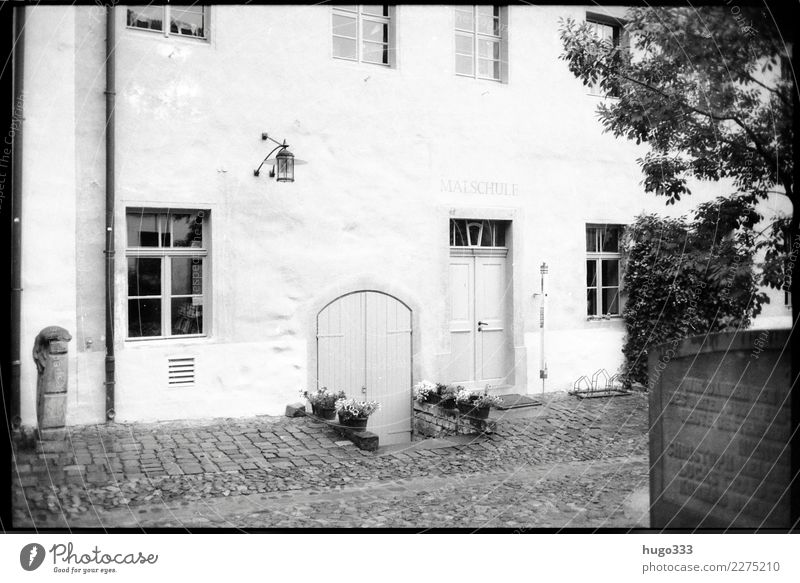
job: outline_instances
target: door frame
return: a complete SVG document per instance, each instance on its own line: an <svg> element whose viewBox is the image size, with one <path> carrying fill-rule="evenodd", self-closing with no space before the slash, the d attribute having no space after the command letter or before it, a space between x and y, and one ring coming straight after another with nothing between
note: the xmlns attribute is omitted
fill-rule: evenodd
<svg viewBox="0 0 800 583"><path fill-rule="evenodd" d="M509 357L513 359L507 385L502 388L522 394L527 394L527 376L528 360L525 342L524 311L526 302L530 303L533 292L526 294L523 285L524 273L522 268L525 264L524 231L524 211L519 208L497 207L462 207L444 206L438 208L438 219L437 254L442 274L440 283L444 304L444 313L440 319L439 326L440 347L436 357L437 379L445 379L439 382L448 382L447 378L452 349L450 344L449 317L451 306L449 263L451 258L449 242L450 226L450 219L500 220L509 222L506 238L507 255L506 262L507 277L511 280L511 298L509 304L509 317L510 337Z"/></svg>

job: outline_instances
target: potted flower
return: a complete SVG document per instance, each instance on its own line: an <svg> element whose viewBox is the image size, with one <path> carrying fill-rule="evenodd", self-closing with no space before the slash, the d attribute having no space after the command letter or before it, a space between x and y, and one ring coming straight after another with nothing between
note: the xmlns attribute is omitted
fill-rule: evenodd
<svg viewBox="0 0 800 583"><path fill-rule="evenodd" d="M341 398L336 401L335 405L338 415L340 424L342 425L361 430L366 429L369 416L380 408L380 403L373 401L361 401L351 398Z"/></svg>
<svg viewBox="0 0 800 583"><path fill-rule="evenodd" d="M423 380L416 384L413 388L414 399L418 402L423 403L438 403L440 399L436 384L432 383L431 381Z"/></svg>
<svg viewBox="0 0 800 583"><path fill-rule="evenodd" d="M490 409L502 403L502 399L496 396L489 394L486 390L481 394L472 393L465 401L462 397L462 402L458 404L462 414L469 415L476 418L485 419L488 417Z"/></svg>
<svg viewBox="0 0 800 583"><path fill-rule="evenodd" d="M460 413L465 415L470 414L474 408L474 403L478 396L477 394L461 386L456 393L455 400Z"/></svg>
<svg viewBox="0 0 800 583"><path fill-rule="evenodd" d="M437 386L440 398L439 406L443 409L448 410L456 409L457 405L456 400L457 391L464 388L460 386L457 387L452 385L439 385Z"/></svg>
<svg viewBox="0 0 800 583"><path fill-rule="evenodd" d="M325 420L333 420L336 416L336 411L335 404L338 399L345 398L345 394L343 391L335 392L328 391L327 387L322 387L314 391L303 391L302 394L311 404L313 414Z"/></svg>

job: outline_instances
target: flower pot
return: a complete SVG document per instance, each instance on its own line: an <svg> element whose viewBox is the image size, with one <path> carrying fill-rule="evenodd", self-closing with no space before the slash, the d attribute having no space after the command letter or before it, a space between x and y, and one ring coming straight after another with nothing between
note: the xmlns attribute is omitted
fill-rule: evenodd
<svg viewBox="0 0 800 583"><path fill-rule="evenodd" d="M438 404L438 408L443 415L454 416L458 414L458 409L455 400L451 400L449 401L440 401Z"/></svg>
<svg viewBox="0 0 800 583"><path fill-rule="evenodd" d="M468 403L457 403L458 411L463 415L471 415L474 408L474 406L472 403L466 402Z"/></svg>
<svg viewBox="0 0 800 583"><path fill-rule="evenodd" d="M479 419L487 419L490 411L490 407L484 407L478 408L474 408L470 414L472 416Z"/></svg>
<svg viewBox="0 0 800 583"><path fill-rule="evenodd" d="M317 403L311 403L312 413L313 415L317 416L319 415Z"/></svg>
<svg viewBox="0 0 800 583"><path fill-rule="evenodd" d="M334 420L336 417L336 409L333 407L328 408L326 407L318 406L317 409L316 414L323 419L328 420Z"/></svg>
<svg viewBox="0 0 800 583"><path fill-rule="evenodd" d="M429 394L426 399L425 402L431 404L437 404L441 401L441 397L437 394Z"/></svg>
<svg viewBox="0 0 800 583"><path fill-rule="evenodd" d="M366 429L368 421L368 417L362 417L344 416L339 412L339 423L344 426L357 430L362 430Z"/></svg>

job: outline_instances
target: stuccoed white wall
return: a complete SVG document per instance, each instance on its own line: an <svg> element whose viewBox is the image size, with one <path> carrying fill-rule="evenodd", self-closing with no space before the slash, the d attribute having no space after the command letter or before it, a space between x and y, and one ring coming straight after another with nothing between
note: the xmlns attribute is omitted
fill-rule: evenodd
<svg viewBox="0 0 800 583"><path fill-rule="evenodd" d="M401 299L416 306L414 377L445 381L441 369L448 353L448 219L452 209L474 209L474 216L515 216L514 282L515 358L528 367L527 380L514 389L540 391L538 314L539 264L550 264L546 346L550 389L565 389L579 375L619 365L622 321L586 322L584 225L588 222L629 223L639 211L686 212L690 202L666 210L662 201L642 192L636 159L643 150L603 133L595 113L597 102L560 62L559 17L584 18L586 7L509 7L509 83L455 77L452 6L397 6L397 67L353 63L331 58L331 15L329 6L213 6L208 42L125 28L125 7L117 8L117 188L116 241L117 419L143 419L276 414L314 379L311 334L317 307L348 281L370 281L377 288L408 290ZM88 399L82 419L102 414L103 284L102 272L104 21L97 7L35 8L49 17L38 22L40 36L58 29L60 14L69 13L81 42L72 48L74 79L64 79L71 115L52 121L71 138L75 151L57 150L75 160L69 204L78 206L77 260L62 261L61 271L71 271L72 318L77 320L81 370L77 381ZM126 342L125 207L210 208L210 310L208 338L198 340ZM296 167L296 182L284 185L252 173L271 147L259 138L262 131L289 142L296 156L310 163ZM197 357L197 386L189 390L166 389L166 358L187 353ZM519 185L515 197L443 192L442 180L483 180ZM47 70L32 69L31 89L48 87ZM30 232L46 229L40 217L26 208ZM692 204L716 194L719 188L696 188ZM26 295L38 317L43 298ZM46 164L27 160L29 174ZM48 141L26 139L26 149ZM40 51L59 51L43 42Z"/></svg>
<svg viewBox="0 0 800 583"><path fill-rule="evenodd" d="M23 105L24 109L23 127L25 147L22 157L23 210L21 232L22 267L21 340L21 416L23 424L32 425L36 423L36 396L37 374L31 354L35 338L41 329L53 325L65 327L74 337L76 328L75 273L76 207L75 160L75 65L74 9L67 7L56 7L46 10L28 9ZM68 392L76 396L76 360L73 340L70 345Z"/></svg>

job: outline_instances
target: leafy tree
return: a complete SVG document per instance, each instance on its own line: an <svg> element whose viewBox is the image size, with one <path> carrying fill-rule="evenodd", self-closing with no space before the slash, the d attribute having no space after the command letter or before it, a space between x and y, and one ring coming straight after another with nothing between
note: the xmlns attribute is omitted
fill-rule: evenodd
<svg viewBox="0 0 800 583"><path fill-rule="evenodd" d="M647 146L646 154L637 160L643 174L644 191L665 197L667 205L690 193L689 178L732 184L731 195L715 204L701 205L692 224L650 218L638 220L648 242L631 248L630 262L638 271L625 270L630 302L627 317L626 366L632 379L642 380L643 364L636 355L654 342L748 323L767 297L757 291L756 283L792 291L793 322L798 323L800 299L794 292L800 280L800 212L795 184L794 145L794 112L798 105L797 77L792 66L793 28L798 20L797 3L766 3L760 8L732 6L632 8L621 23L621 43L597 38L591 25L568 19L561 23L562 56L571 72L586 85L598 85L609 97L598 106L598 116L605 131ZM655 306L683 316L692 326L684 327L669 321L643 335L639 325L655 317L644 304L659 297L662 303ZM756 205L774 193L788 197L793 209L791 216L764 221ZM685 294L702 281L713 294L705 294L696 313L686 316ZM685 246L669 248L676 255L670 258L653 256L652 240L655 234L672 245L683 236ZM754 252L763 251L758 280L752 280ZM800 354L800 334L791 333L790 354ZM668 286L675 296L647 296L660 285ZM738 297L710 297L723 289L735 291ZM800 363L793 361L792 378L800 378ZM652 270L646 278L637 266L638 262ZM637 284L646 284L649 277L651 286L633 292ZM800 433L795 450L800 461ZM735 286L725 283L732 276ZM741 291L750 296L745 303Z"/></svg>
<svg viewBox="0 0 800 583"><path fill-rule="evenodd" d="M798 242L797 194L794 189L793 142L793 115L797 94L786 31L778 30L775 19L794 22L791 16L777 15L765 9L721 7L630 8L624 21L623 42L616 46L612 40L599 40L590 24L563 20L560 32L564 50L560 57L567 62L570 71L586 85L599 83L601 90L614 97L598 105L598 114L605 131L649 146L645 155L637 161L642 170L644 190L666 198L667 205L690 193L688 178L731 182L737 205L717 205L720 220L733 223L738 230L748 231L754 249L765 249L765 260L761 268L761 283L777 288L798 280L800 261L788 262L793 242ZM775 192L787 196L795 209L791 217L780 218L761 233L756 203ZM724 270L708 264L713 276ZM799 299L792 302L797 319Z"/></svg>
<svg viewBox="0 0 800 583"><path fill-rule="evenodd" d="M624 375L626 384L637 382L647 386L647 356L651 346L684 338L693 334L723 331L738 327L746 327L760 311L765 294L760 292L753 262L753 247L749 232L737 228L737 218L746 212L747 201L737 197L703 204L695 211L693 220L664 218L653 215L641 215L625 233L622 248L625 267L624 288L628 296L623 313L627 332L623 350L625 356Z"/></svg>

